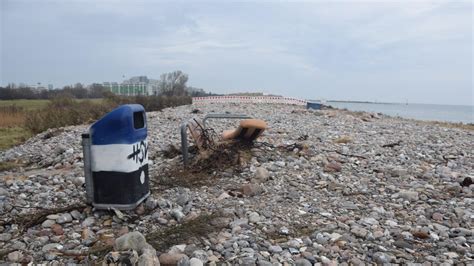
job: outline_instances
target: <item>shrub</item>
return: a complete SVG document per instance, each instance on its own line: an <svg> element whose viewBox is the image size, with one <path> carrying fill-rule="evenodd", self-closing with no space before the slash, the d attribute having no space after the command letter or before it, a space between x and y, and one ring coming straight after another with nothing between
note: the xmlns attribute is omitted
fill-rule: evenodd
<svg viewBox="0 0 474 266"><path fill-rule="evenodd" d="M131 104L133 103L140 104L144 107L146 111L159 111L165 108L178 106L183 105L192 104L192 98L188 96L146 96L126 97L114 95L108 95L106 100L108 103L116 106L124 104Z"/></svg>
<svg viewBox="0 0 474 266"><path fill-rule="evenodd" d="M80 101L80 102L68 97L59 97L61 98L56 98L51 101L46 108L29 113L25 122L25 127L34 133L38 133L51 128L63 127L63 126L83 124L84 123L94 121L113 109L114 105L94 103L89 100Z"/></svg>
<svg viewBox="0 0 474 266"><path fill-rule="evenodd" d="M48 129L72 125L76 125L86 123L91 123L101 117L108 112L120 105L126 104L137 103L143 105L146 111L158 111L164 108L188 104L192 103L192 98L187 96L153 96L121 97L109 94L107 98L99 103L95 103L90 100L86 100L78 101L70 97L62 96L54 99L44 108L33 112L29 112L25 122L25 127L34 133L39 133Z"/></svg>
<svg viewBox="0 0 474 266"><path fill-rule="evenodd" d="M25 119L25 109L21 107L19 107L15 105L11 105L9 106L0 106L0 127L11 127L18 126L23 124Z"/></svg>

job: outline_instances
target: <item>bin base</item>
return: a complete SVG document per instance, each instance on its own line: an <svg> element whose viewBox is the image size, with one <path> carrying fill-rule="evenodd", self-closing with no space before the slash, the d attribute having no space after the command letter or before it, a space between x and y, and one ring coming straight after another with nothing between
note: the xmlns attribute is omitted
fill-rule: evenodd
<svg viewBox="0 0 474 266"><path fill-rule="evenodd" d="M134 209L148 197L149 197L150 193L149 191L147 194L146 194L140 199L136 202L131 204L110 204L92 203L93 207L97 209L109 209L114 208L120 210L132 210Z"/></svg>

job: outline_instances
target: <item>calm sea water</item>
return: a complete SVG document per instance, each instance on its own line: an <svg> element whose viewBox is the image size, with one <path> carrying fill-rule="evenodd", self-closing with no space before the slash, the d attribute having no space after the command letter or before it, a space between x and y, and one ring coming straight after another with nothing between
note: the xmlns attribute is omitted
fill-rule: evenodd
<svg viewBox="0 0 474 266"><path fill-rule="evenodd" d="M328 102L325 104L338 108L346 108L353 111L366 111L386 114L392 116L398 116L406 118L411 118L421 120L442 121L453 122L474 123L474 106L456 105L421 104L399 104L359 103L337 102Z"/></svg>

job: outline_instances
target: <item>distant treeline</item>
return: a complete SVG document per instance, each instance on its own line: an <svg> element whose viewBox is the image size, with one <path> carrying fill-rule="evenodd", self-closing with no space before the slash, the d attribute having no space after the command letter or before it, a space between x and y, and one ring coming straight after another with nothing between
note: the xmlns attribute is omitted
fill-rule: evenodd
<svg viewBox="0 0 474 266"><path fill-rule="evenodd" d="M94 98L103 98L109 93L108 89L100 84L93 84L87 88L78 82L75 86L66 86L61 89L48 90L44 89L38 89L27 87L22 87L11 84L6 87L0 87L0 100L30 99L51 99L55 98L59 96L65 96L79 99Z"/></svg>
<svg viewBox="0 0 474 266"><path fill-rule="evenodd" d="M66 86L61 89L48 90L44 89L38 89L27 87L18 87L14 85L9 85L6 87L0 87L0 100L30 99L51 99L59 97L70 97L78 99L89 99L110 97L111 92L101 84L94 84L86 88L86 87L79 83L74 86ZM218 94L208 93L202 90L197 90L193 88L189 91L185 91L184 95L181 92L179 95L194 97L213 96ZM172 96L176 95L174 91L168 91L163 95Z"/></svg>

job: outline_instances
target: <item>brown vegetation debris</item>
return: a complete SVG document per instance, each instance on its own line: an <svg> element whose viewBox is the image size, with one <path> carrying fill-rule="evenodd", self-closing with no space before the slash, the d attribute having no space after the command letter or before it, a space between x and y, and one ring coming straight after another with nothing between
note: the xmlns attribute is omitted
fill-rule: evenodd
<svg viewBox="0 0 474 266"><path fill-rule="evenodd" d="M192 239L197 241L201 241L201 237L204 237L213 232L217 232L226 226L222 223L216 222L213 221L223 216L222 214L216 213L211 213L209 214L203 214L192 220L186 221L181 224L148 234L146 237L147 242L151 244L156 250L165 250L174 245L186 243Z"/></svg>

